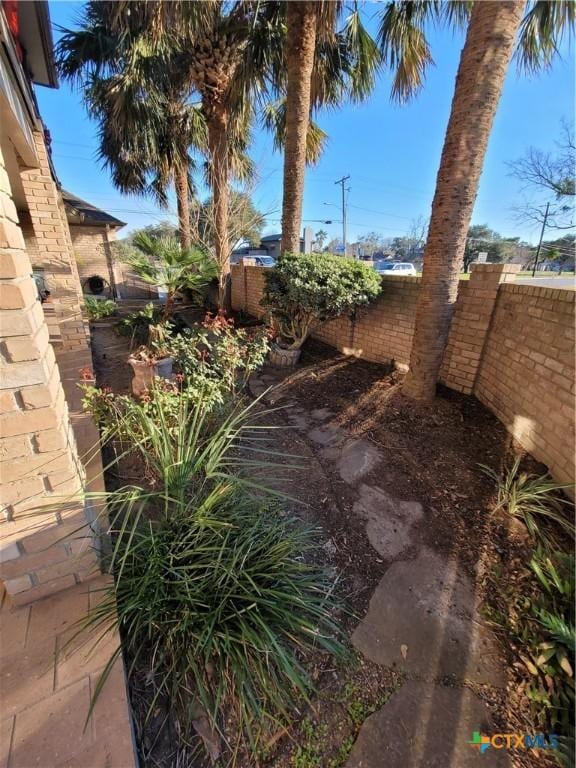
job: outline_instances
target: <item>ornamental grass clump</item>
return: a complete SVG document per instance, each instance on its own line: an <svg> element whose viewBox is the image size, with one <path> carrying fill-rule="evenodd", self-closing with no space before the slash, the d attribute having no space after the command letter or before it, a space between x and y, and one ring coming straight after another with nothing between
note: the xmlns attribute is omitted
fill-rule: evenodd
<svg viewBox="0 0 576 768"><path fill-rule="evenodd" d="M261 303L268 311L270 322L278 335L278 344L287 349L300 349L313 330L324 322L353 312L367 305L377 297L381 290L381 279L372 267L357 260L326 254L299 254L286 253L279 257L276 267L266 270L264 294Z"/></svg>
<svg viewBox="0 0 576 768"><path fill-rule="evenodd" d="M238 404L218 419L210 410L181 397L177 419L159 402L153 415L143 407L133 446L144 457L153 474L152 490L130 484L107 494L112 542L111 568L115 581L88 618L87 627L100 633L118 628L122 636L130 673L145 670L150 689L149 715L160 701L167 701L179 733L187 740L201 710L214 732L223 734L223 715L239 732L230 734L237 744L240 736L255 750L261 733L277 717L288 712L295 699L307 696L313 687L305 665L306 654L315 650L338 654L341 650L331 583L323 571L307 560L312 548L311 537L298 520L281 514L277 495L268 488L267 477L278 478L282 465L261 461L266 430L257 401L246 408ZM114 661L113 657L102 675L104 681ZM214 739L209 750L214 758Z"/></svg>

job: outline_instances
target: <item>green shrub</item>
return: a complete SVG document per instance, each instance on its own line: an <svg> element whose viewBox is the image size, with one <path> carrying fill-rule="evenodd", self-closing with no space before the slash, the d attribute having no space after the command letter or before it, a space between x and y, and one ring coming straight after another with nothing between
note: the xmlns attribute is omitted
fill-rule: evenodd
<svg viewBox="0 0 576 768"><path fill-rule="evenodd" d="M484 465L480 465L481 470L497 484L497 503L495 509L501 509L513 516L522 519L531 535L549 545L555 545L555 535L545 523L551 523L562 529L571 536L574 537L574 525L564 512L569 503L558 492L569 486L556 483L547 475L539 476L519 471L521 457L517 457L509 470L501 477L499 473Z"/></svg>
<svg viewBox="0 0 576 768"><path fill-rule="evenodd" d="M222 313L215 316L207 314L203 326L186 329L180 334L173 337L170 344L170 353L173 357L175 369L184 376L184 387L198 391L215 391L214 384L221 395L216 400L221 403L226 396L234 395L243 389L250 374L262 366L269 350L269 331L262 326L250 329L234 328L232 320L227 320Z"/></svg>
<svg viewBox="0 0 576 768"><path fill-rule="evenodd" d="M280 343L295 349L300 348L314 329L323 322L353 312L358 308L367 305L378 296L381 289L381 279L373 268L356 260L324 254L294 254L286 253L279 258L276 267L266 271L262 305L267 308L270 315L271 323L280 336Z"/></svg>
<svg viewBox="0 0 576 768"><path fill-rule="evenodd" d="M313 686L304 666L305 653L313 649L340 652L329 578L303 556L310 550L312 538L297 521L280 514L266 488L255 479L255 469L279 472L281 468L261 462L258 442L251 451L256 419L255 403L245 409L237 406L218 423L207 409L181 397L175 429L165 429L174 416L160 402L154 414L141 405L133 444L151 467L156 480L151 491L129 485L107 494L114 543L111 565L116 581L91 613L84 628L101 633L118 628L123 636L131 669L147 670L151 693L150 714L159 697L167 698L183 739L188 739L199 701L214 728L221 728L223 712L255 748L265 721L287 711L295 697L306 696ZM115 658L110 659L97 690L101 688Z"/></svg>
<svg viewBox="0 0 576 768"><path fill-rule="evenodd" d="M110 299L102 300L88 296L84 296L84 303L89 320L97 320L105 318L115 314L117 312L118 306L116 302Z"/></svg>
<svg viewBox="0 0 576 768"><path fill-rule="evenodd" d="M130 337L130 345L131 349L135 347L147 344L149 340L149 332L150 326L158 324L163 316L163 308L159 305L148 303L144 308L128 315L117 323L116 329L119 334Z"/></svg>

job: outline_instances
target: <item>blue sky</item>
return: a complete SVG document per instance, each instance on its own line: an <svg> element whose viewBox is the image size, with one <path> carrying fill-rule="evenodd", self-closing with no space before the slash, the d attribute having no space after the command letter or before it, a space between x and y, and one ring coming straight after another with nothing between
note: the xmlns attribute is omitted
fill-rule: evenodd
<svg viewBox="0 0 576 768"><path fill-rule="evenodd" d="M390 102L390 76L384 71L370 100L361 105L346 105L338 111L322 113L317 120L330 137L320 164L307 171L303 217L312 228L328 230L330 238L340 236L341 224L325 225L312 220L339 220L340 189L333 181L349 173L348 241L374 230L387 237L404 235L417 216L429 217L435 182L464 35L434 30L429 36L436 64L429 71L424 89L411 104L400 106ZM490 141L472 223L486 223L506 237L518 235L534 243L538 235L538 227L519 224L512 208L522 201L521 184L510 176L505 162L520 157L529 145L551 151L559 135L561 118L573 120L575 80L572 51L565 45L551 70L532 76L517 73L515 65L510 68ZM96 159L97 145L95 124L87 117L80 95L63 82L58 90L36 88L42 115L52 135L55 166L61 181L68 190L117 216L129 225L120 233L174 216L174 204L168 212L159 210L151 200L120 195ZM251 153L259 173L253 196L261 211L270 212L265 233L279 231L282 184L282 155L273 152L270 135L257 127ZM72 26L82 3L57 1L49 3L53 25ZM367 16L374 16L376 5L368 2L365 8Z"/></svg>

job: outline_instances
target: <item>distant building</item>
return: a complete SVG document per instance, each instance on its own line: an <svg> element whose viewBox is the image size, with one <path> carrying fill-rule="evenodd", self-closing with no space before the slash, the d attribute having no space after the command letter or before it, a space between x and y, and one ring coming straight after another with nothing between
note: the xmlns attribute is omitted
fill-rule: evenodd
<svg viewBox="0 0 576 768"><path fill-rule="evenodd" d="M261 238L260 245L256 247L247 245L234 249L231 255L231 263L236 263L243 256L247 257L264 255L276 258L280 255L281 241L282 237L281 234L271 234ZM314 245L314 237L312 228L308 227L304 229L303 237L300 238L300 253L311 253Z"/></svg>

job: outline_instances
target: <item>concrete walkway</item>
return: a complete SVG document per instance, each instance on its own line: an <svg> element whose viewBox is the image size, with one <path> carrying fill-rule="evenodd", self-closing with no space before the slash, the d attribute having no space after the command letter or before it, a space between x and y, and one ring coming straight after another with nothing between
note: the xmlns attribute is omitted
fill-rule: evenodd
<svg viewBox="0 0 576 768"><path fill-rule="evenodd" d="M404 672L406 681L384 706L365 721L346 764L347 768L459 768L509 765L507 753L493 750L489 760L469 743L474 732L491 733L490 713L486 705L468 686L472 684L505 687L505 669L495 637L481 622L473 580L460 566L457 557L432 551L423 541L422 530L426 523L426 510L419 500L397 500L386 486L385 456L370 440L354 438L332 422L333 414L325 408L308 411L301 404L286 411L286 421L305 437L319 458L355 493L353 510L358 526L364 526L368 541L388 567L372 596L366 613L353 634L352 643L368 660ZM278 385L287 373L270 370L250 381L253 394L261 394L268 387ZM284 403L290 395L289 385L272 390L266 397L272 402Z"/></svg>

